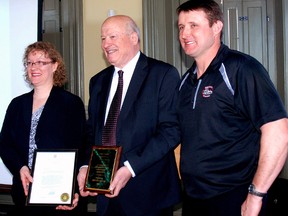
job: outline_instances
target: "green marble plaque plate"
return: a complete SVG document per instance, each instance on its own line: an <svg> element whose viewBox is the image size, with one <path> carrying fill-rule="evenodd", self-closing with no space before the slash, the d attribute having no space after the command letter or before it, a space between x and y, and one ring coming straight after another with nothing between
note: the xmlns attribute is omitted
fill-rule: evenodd
<svg viewBox="0 0 288 216"><path fill-rule="evenodd" d="M119 164L120 155L122 150L122 146L93 146L91 154L90 161L86 178L85 186L84 190L89 191L100 193L111 193L109 187L114 175L118 168Z"/></svg>

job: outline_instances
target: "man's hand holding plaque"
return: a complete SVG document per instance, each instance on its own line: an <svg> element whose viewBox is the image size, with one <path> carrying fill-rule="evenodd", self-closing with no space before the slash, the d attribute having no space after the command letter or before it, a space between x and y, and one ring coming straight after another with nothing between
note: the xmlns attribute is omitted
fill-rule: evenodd
<svg viewBox="0 0 288 216"><path fill-rule="evenodd" d="M118 146L94 146L92 149L90 160L84 186L84 191L88 191L105 194L107 193L110 194L111 192L110 187L110 183L113 179L114 175L117 170L119 165L119 161L122 149L122 147Z"/></svg>

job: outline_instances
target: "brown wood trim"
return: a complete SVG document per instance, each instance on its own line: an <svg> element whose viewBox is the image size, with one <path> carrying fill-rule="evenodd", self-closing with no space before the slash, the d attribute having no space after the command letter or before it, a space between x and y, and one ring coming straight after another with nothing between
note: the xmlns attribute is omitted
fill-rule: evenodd
<svg viewBox="0 0 288 216"><path fill-rule="evenodd" d="M0 193L10 193L11 189L11 185L4 184L0 184Z"/></svg>

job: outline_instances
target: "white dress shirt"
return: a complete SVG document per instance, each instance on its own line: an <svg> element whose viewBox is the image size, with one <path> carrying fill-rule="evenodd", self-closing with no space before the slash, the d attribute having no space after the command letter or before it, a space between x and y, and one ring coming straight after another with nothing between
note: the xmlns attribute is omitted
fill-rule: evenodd
<svg viewBox="0 0 288 216"><path fill-rule="evenodd" d="M124 72L123 75L123 90L122 94L121 107L125 98L128 88L129 85L134 71L138 60L140 56L140 50L134 57L134 58L129 61L122 69L115 67L115 69L114 71L111 85L108 99L107 104L105 118L105 123L108 115L108 114L114 95L115 95L118 83L118 79L119 75L118 76L118 71L121 70Z"/></svg>
<svg viewBox="0 0 288 216"><path fill-rule="evenodd" d="M120 68L115 67L115 69L114 71L111 85L108 99L106 108L105 119L105 123L106 121L111 104L114 96L116 92L118 83L118 79L119 75L118 76L118 71L121 70L123 71L123 89L121 103L121 108L125 98L129 85L137 63L140 56L140 50L122 69ZM131 171L132 177L135 177L135 173L132 168L129 162L125 160L124 165L129 169L130 173Z"/></svg>

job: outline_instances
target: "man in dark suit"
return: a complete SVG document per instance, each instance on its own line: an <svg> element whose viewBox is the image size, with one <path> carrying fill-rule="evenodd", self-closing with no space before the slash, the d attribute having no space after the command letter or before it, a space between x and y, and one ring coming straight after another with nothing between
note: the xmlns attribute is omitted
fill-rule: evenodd
<svg viewBox="0 0 288 216"><path fill-rule="evenodd" d="M120 160L120 167L110 185L111 193L106 195L83 191L84 184L88 166L82 166L78 175L79 190L82 196L97 195L97 215L113 216L117 215L136 216L144 215L149 216L168 216L173 215L173 206L180 202L181 188L173 149L180 143L177 118L174 114L174 94L179 79L179 74L175 67L166 63L145 56L140 50L140 32L134 21L129 16L117 15L106 19L101 27L102 48L108 61L111 65L90 79L90 98L88 108L88 132L89 144L96 145L102 145L102 133L112 99L116 89L118 77L118 70L124 70L124 81L121 110L118 119L116 137L116 145L123 148ZM89 164L88 154L83 164Z"/></svg>

